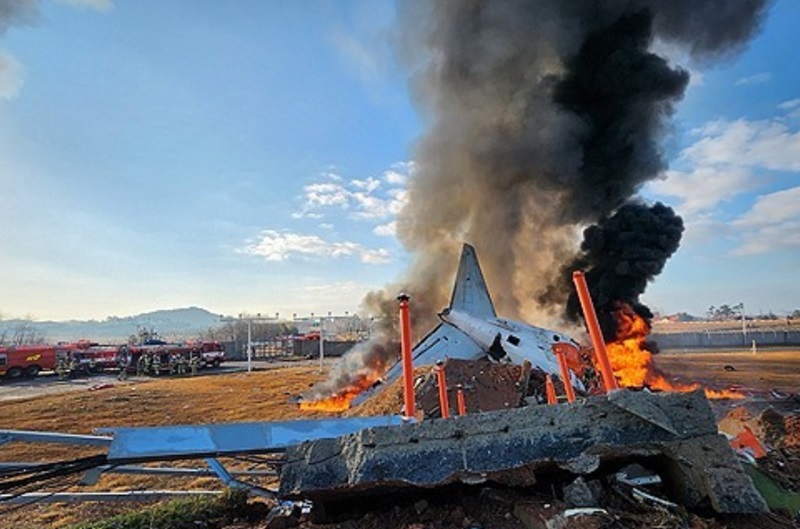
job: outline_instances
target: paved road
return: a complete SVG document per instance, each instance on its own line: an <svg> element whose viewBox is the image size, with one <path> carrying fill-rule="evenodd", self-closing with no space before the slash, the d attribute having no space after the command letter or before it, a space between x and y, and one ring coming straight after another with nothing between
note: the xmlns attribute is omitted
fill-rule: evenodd
<svg viewBox="0 0 800 529"><path fill-rule="evenodd" d="M146 383L155 379L148 377L131 377L125 382L118 381L115 371L107 374L95 374L89 377L80 377L64 381L60 381L54 373L45 372L33 379L25 379L17 381L11 381L0 378L0 401L4 401L30 398L42 395L55 394L73 391L88 391L93 387L109 384L115 385L137 383ZM319 365L319 360L300 360L286 361L282 360L268 361L254 360L252 364L252 368L259 371L294 366L302 366ZM247 361L229 361L224 363L222 367L215 369L211 368L199 371L201 375L214 375L247 371ZM326 358L325 362L326 368L335 360Z"/></svg>

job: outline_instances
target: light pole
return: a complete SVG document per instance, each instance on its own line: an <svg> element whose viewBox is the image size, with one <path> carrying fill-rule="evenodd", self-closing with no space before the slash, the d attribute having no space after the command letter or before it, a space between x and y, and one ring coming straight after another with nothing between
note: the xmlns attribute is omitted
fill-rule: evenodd
<svg viewBox="0 0 800 529"><path fill-rule="evenodd" d="M739 307L740 305L741 313L742 330L743 338L743 343L746 347L747 343L747 338L746 321L744 303L740 301Z"/></svg>
<svg viewBox="0 0 800 529"><path fill-rule="evenodd" d="M247 369L248 373L252 371L252 319L248 318L247 321Z"/></svg>
<svg viewBox="0 0 800 529"><path fill-rule="evenodd" d="M324 369L323 365L324 357L324 318L320 316L319 323L319 368L321 374Z"/></svg>

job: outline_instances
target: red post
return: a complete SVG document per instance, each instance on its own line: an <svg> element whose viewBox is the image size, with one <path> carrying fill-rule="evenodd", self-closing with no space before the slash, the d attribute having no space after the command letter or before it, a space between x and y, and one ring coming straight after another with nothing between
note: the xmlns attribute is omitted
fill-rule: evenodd
<svg viewBox="0 0 800 529"><path fill-rule="evenodd" d="M564 348L570 346L566 344L558 343L551 346L558 360L562 381L563 382L568 402L575 402L575 394L572 386Z"/></svg>
<svg viewBox="0 0 800 529"><path fill-rule="evenodd" d="M557 398L554 385L551 377L548 373L546 376L546 393L548 404L552 405L557 404Z"/></svg>
<svg viewBox="0 0 800 529"><path fill-rule="evenodd" d="M401 350L404 384L404 396L405 418L414 418L416 410L414 387L414 378L411 341L410 315L409 296L401 293L398 297L400 310L401 336Z"/></svg>
<svg viewBox="0 0 800 529"><path fill-rule="evenodd" d="M450 417L449 409L449 403L447 391L446 379L444 365L442 361L438 361L435 367L437 379L439 400L441 413L441 418L446 419Z"/></svg>
<svg viewBox="0 0 800 529"><path fill-rule="evenodd" d="M466 411L465 398L462 384L458 384L457 389L457 402L458 414L461 416L465 416L467 412Z"/></svg>
<svg viewBox="0 0 800 529"><path fill-rule="evenodd" d="M607 353L597 317L585 278L585 273L580 270L573 271L573 279L584 315L587 328L589 332L595 354L599 364L604 385L606 392L619 388L609 362Z"/></svg>

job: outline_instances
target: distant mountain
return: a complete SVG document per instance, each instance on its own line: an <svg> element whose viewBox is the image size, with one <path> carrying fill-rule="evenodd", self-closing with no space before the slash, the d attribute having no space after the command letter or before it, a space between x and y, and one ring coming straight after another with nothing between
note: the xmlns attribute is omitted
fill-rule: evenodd
<svg viewBox="0 0 800 529"><path fill-rule="evenodd" d="M123 342L143 328L156 331L161 338L168 340L194 339L202 332L221 325L220 316L198 307L160 310L127 317L110 317L102 321L91 320L85 321L75 320L59 322L49 321L33 321L20 319L8 320L0 320L0 335L4 332L12 334L22 326L26 326L44 337L47 342L70 341L84 339L96 342Z"/></svg>

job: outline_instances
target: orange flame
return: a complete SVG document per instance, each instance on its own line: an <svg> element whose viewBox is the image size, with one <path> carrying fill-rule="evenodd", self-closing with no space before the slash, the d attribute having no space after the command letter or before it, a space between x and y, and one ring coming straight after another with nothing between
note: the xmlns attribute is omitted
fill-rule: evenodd
<svg viewBox="0 0 800 529"><path fill-rule="evenodd" d="M613 312L617 323L617 337L615 341L606 344L607 352L612 369L620 386L637 388L646 387L657 390L686 392L693 391L699 388L700 384L682 384L669 381L661 371L657 369L652 360L652 354L646 347L646 339L651 329L650 323L636 313L630 305L621 303L618 309ZM744 398L744 395L728 390L718 391L705 388L706 398Z"/></svg>
<svg viewBox="0 0 800 529"><path fill-rule="evenodd" d="M301 410L308 411L340 412L348 410L353 399L359 394L372 386L381 377L382 369L378 369L365 372L359 373L351 383L345 387L329 397L313 400L300 402L299 406Z"/></svg>

